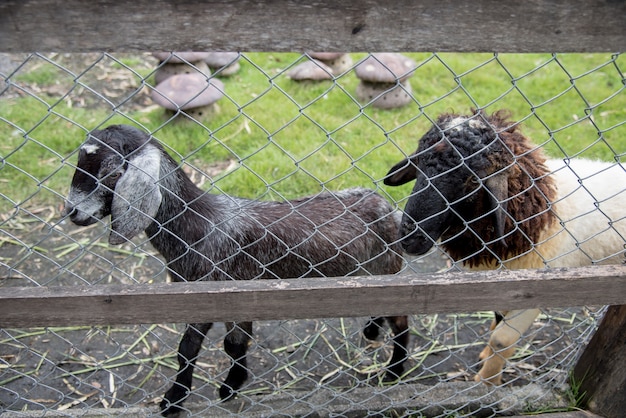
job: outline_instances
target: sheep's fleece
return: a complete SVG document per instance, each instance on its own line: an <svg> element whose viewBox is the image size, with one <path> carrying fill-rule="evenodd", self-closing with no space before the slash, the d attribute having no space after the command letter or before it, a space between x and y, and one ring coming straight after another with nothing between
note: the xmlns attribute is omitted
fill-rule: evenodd
<svg viewBox="0 0 626 418"><path fill-rule="evenodd" d="M384 180L387 185L396 186L415 180L414 186L405 208L401 228L401 246L409 254L424 254L438 242L453 260L474 269L532 269L546 267L573 267L602 263L623 263L626 238L626 170L620 162L600 162L580 158L564 159L546 159L542 151L521 133L519 124L510 122L507 111L500 111L489 116L479 111L469 115L443 114L420 140L416 151L391 169ZM485 361L476 378L489 383L500 384L505 359L513 354L516 343L538 315L538 310L504 312L504 319L493 332L489 345L480 356Z"/></svg>

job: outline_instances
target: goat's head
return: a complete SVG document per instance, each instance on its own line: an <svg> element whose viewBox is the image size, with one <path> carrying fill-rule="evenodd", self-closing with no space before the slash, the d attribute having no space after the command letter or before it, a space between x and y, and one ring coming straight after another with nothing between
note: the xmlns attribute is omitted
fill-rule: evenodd
<svg viewBox="0 0 626 418"><path fill-rule="evenodd" d="M440 116L432 128L420 139L417 151L393 167L384 180L386 185L399 186L415 179L415 185L406 205L401 226L402 246L408 254L422 254L428 251L440 237L444 240L453 238L475 221L488 218L494 230L494 236L502 237L504 232L508 191L508 169L514 162L513 152L503 143L500 137L503 133L492 122L500 118L490 119L479 112L469 116L463 116L447 114Z"/></svg>
<svg viewBox="0 0 626 418"><path fill-rule="evenodd" d="M90 225L111 214L111 233L108 240L112 244L119 244L143 231L153 221L160 204L162 196L157 183L160 173L161 151L160 146L144 133L133 127L122 125L113 125L101 130L95 130L89 133L87 139L79 150L77 166L63 212L65 216L69 215L71 221L78 225Z"/></svg>

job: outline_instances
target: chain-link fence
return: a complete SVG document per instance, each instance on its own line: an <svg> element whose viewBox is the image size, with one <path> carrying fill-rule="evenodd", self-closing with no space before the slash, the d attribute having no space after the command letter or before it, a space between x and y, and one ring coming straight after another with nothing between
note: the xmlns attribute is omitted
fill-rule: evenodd
<svg viewBox="0 0 626 418"><path fill-rule="evenodd" d="M404 208L413 185L390 188L382 183L390 167L417 149L418 140L443 112L468 113L471 107L490 113L507 108L536 146L558 160L596 158L619 165L626 151L626 99L623 54L405 54L401 64L383 63L382 69L395 74L395 82L362 80L383 58L370 59L371 54L343 54L321 62L306 54L274 53L230 54L218 65L205 57L173 63L180 54L17 54L0 56L0 134L3 139L0 149L0 287L21 287L153 283L167 281L167 264L143 234L120 246L109 245L107 220L79 228L61 213L86 132L120 123L134 126L158 139L195 184L210 194L238 196L256 201L279 201L357 186L375 189L397 208ZM494 313L488 312L409 316L410 340L404 374L397 383L384 382L384 372L393 347L389 330L373 342L362 337L367 318L267 321L255 323L247 363L249 376L235 399L221 403L218 392L232 361L224 352L223 339L229 331L219 324L209 331L196 364L192 392L184 406L199 417L238 414L242 416L463 416L505 414L572 407L578 395L568 376L603 311L602 306L545 310L516 344L518 348L503 370L504 385L498 388L474 381ZM127 326L6 329L0 330L0 409L13 415L80 414L96 410L106 415L159 414L159 404L178 372L177 347L184 328L180 323ZM463 265L437 245L433 252L409 258L400 274L460 270ZM612 229L626 222L623 217L610 219ZM217 93L218 99L198 97L204 93Z"/></svg>

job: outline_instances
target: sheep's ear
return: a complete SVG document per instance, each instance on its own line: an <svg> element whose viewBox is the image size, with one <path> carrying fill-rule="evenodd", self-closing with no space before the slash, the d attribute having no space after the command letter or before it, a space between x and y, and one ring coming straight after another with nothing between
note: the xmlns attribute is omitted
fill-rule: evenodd
<svg viewBox="0 0 626 418"><path fill-rule="evenodd" d="M128 168L117 183L111 207L111 233L109 237L109 243L114 245L123 243L147 228L154 219L160 205L162 196L157 181L159 177L161 155L157 149L146 149L145 151L128 162Z"/></svg>
<svg viewBox="0 0 626 418"><path fill-rule="evenodd" d="M409 182L417 178L417 168L414 162L415 156L411 156L403 160L392 167L384 179L384 184L390 186L399 186Z"/></svg>
<svg viewBox="0 0 626 418"><path fill-rule="evenodd" d="M508 177L503 173L491 175L483 182L490 193L488 193L491 207L490 209L495 209L494 215L495 221L496 231L499 237L503 237L505 232L505 224L507 209L508 187Z"/></svg>

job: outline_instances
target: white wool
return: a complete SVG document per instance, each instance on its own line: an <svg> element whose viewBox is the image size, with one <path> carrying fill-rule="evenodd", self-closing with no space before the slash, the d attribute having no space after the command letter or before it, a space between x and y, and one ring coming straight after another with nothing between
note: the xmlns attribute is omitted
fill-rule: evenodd
<svg viewBox="0 0 626 418"><path fill-rule="evenodd" d="M463 129L463 125L467 122L470 127L476 129L483 128L486 126L482 120L477 118L456 117L448 122L446 124L443 128L444 131L451 130L458 132Z"/></svg>
<svg viewBox="0 0 626 418"><path fill-rule="evenodd" d="M80 148L88 154L93 154L97 152L100 148L100 146L95 144L85 144Z"/></svg>
<svg viewBox="0 0 626 418"><path fill-rule="evenodd" d="M626 170L620 164L582 159L572 159L567 165L561 160L547 160L548 168L553 172L557 187L557 197L554 203L554 209L561 223L557 235L547 241L552 248L548 251L545 244L541 250L549 266L560 267L571 267L588 265L592 263L617 263L616 256L623 257L623 250L626 239L626 221L624 210L626 206Z"/></svg>

